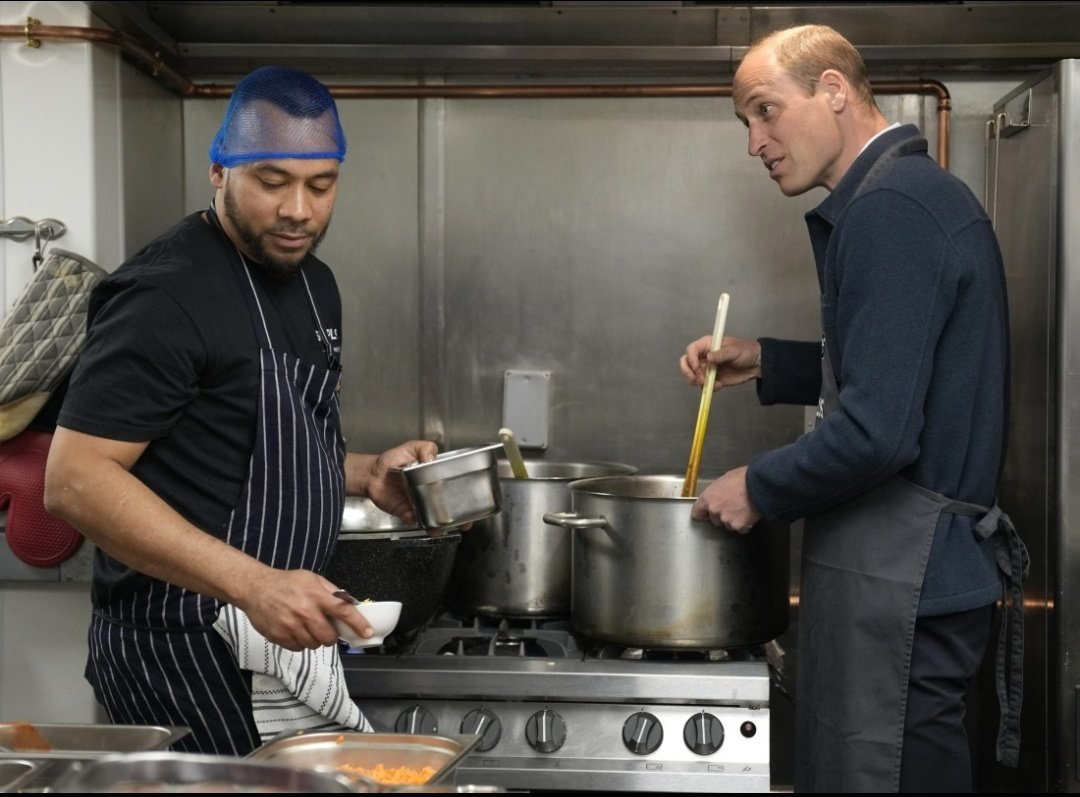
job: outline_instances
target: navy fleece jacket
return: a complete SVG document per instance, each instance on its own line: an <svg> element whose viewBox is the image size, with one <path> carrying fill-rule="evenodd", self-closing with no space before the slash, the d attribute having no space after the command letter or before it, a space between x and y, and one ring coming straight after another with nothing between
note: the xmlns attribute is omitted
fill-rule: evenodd
<svg viewBox="0 0 1080 797"><path fill-rule="evenodd" d="M963 183L938 166L927 154L927 145L914 126L907 125L882 133L856 160L828 198L806 216L819 279L824 337L837 379L840 408L792 444L757 455L747 470L747 487L752 502L767 517L787 520L814 515L844 502L897 474L945 496L989 507L994 505L1005 441L1008 407L1008 319L1003 266L995 237L981 205ZM972 518L942 514L935 533L919 608L921 616L973 609L995 601L1002 591L991 545L975 538ZM762 339L761 403L816 403L820 382L821 344L767 339ZM898 143L904 154L886 163L881 156ZM873 181L864 187L873 168Z"/></svg>

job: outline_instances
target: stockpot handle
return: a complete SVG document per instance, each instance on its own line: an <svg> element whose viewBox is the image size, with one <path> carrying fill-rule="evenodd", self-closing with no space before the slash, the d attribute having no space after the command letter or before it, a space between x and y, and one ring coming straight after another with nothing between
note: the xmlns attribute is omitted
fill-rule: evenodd
<svg viewBox="0 0 1080 797"><path fill-rule="evenodd" d="M596 517L578 517L576 513L568 512L560 512L556 513L548 513L543 515L543 520L545 524L562 526L566 528L575 529L602 528L608 525L606 518L602 516Z"/></svg>

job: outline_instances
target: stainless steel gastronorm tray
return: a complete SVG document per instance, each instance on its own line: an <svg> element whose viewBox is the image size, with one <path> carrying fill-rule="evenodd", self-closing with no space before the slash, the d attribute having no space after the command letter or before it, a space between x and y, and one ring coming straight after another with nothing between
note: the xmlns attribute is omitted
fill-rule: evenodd
<svg viewBox="0 0 1080 797"><path fill-rule="evenodd" d="M342 766L373 768L380 764L387 768L404 767L416 768L432 767L435 771L427 784L452 783L456 768L481 740L479 735L421 735L401 733L318 732L306 733L301 731L278 736L264 744L250 754L249 758L265 760L288 766L340 771Z"/></svg>
<svg viewBox="0 0 1080 797"><path fill-rule="evenodd" d="M376 791L374 787L366 788L341 774L305 770L226 756L149 751L106 756L73 766L67 774L57 780L49 790L58 793L116 792L210 792L214 793L263 792L350 793Z"/></svg>
<svg viewBox="0 0 1080 797"><path fill-rule="evenodd" d="M185 727L94 724L40 723L21 723L2 722L0 726L0 761L14 759L83 759L99 757L106 754L158 750L162 750L191 732ZM47 748L19 746L19 737L26 737L28 728Z"/></svg>

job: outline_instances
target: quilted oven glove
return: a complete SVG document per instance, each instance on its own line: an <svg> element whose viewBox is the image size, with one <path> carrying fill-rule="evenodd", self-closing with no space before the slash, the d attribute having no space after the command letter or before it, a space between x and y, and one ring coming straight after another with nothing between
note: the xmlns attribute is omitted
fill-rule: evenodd
<svg viewBox="0 0 1080 797"><path fill-rule="evenodd" d="M84 258L61 249L53 249L14 303L0 327L0 441L10 439L26 428L72 367L85 341L87 309L91 290L106 274L102 269Z"/></svg>

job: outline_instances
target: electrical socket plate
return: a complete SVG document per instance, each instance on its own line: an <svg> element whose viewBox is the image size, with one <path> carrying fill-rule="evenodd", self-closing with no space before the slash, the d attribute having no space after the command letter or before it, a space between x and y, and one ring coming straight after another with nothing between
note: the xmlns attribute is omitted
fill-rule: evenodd
<svg viewBox="0 0 1080 797"><path fill-rule="evenodd" d="M507 370L504 376L503 427L512 430L519 447L546 449L548 445L551 375L550 371Z"/></svg>

